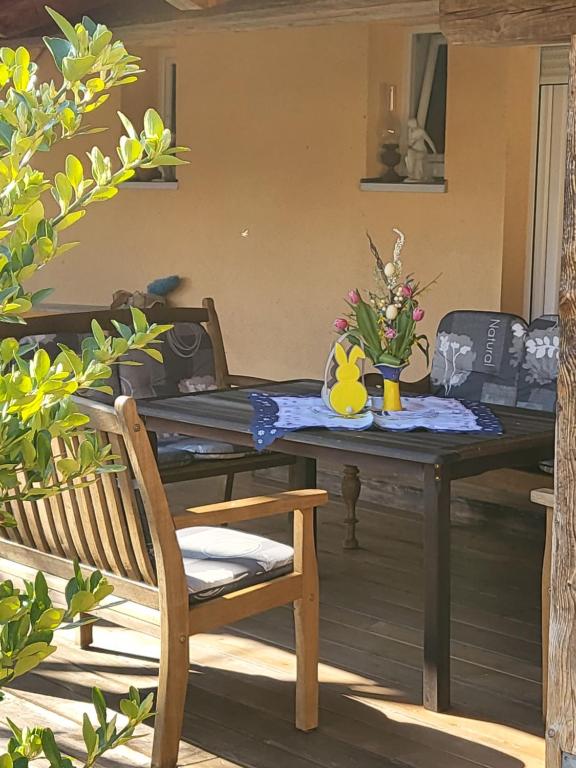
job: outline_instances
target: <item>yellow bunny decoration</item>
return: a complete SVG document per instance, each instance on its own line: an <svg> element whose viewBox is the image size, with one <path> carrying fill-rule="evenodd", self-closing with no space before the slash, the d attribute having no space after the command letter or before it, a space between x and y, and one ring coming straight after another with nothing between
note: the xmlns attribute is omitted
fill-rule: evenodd
<svg viewBox="0 0 576 768"><path fill-rule="evenodd" d="M329 392L329 403L333 410L344 416L353 416L361 411L365 407L368 400L368 392L360 380L361 371L356 361L365 358L365 353L359 346L353 345L347 354L341 343L335 342L334 353L337 365L335 373L337 381Z"/></svg>

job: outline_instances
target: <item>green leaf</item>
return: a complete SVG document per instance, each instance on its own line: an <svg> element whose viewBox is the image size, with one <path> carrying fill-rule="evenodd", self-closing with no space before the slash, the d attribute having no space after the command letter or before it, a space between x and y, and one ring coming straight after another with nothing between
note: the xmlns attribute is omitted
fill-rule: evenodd
<svg viewBox="0 0 576 768"><path fill-rule="evenodd" d="M37 291L31 295L30 299L33 305L39 304L46 298L53 293L54 289L50 288L44 288Z"/></svg>
<svg viewBox="0 0 576 768"><path fill-rule="evenodd" d="M46 10L71 44L77 49L79 46L78 36L73 26L66 18L56 11L46 6Z"/></svg>
<svg viewBox="0 0 576 768"><path fill-rule="evenodd" d="M154 167L161 166L174 166L187 165L188 161L182 159L172 155L163 154L156 157L151 162L146 164L147 167L153 162Z"/></svg>
<svg viewBox="0 0 576 768"><path fill-rule="evenodd" d="M14 61L17 66L21 66L28 69L30 62L30 54L28 50L21 46L16 49L15 53L15 57Z"/></svg>
<svg viewBox="0 0 576 768"><path fill-rule="evenodd" d="M98 737L95 729L86 713L84 713L82 730L83 738L89 757L95 751L98 741Z"/></svg>
<svg viewBox="0 0 576 768"><path fill-rule="evenodd" d="M118 111L117 113L129 137L134 139L138 139L137 133L132 123L122 112Z"/></svg>
<svg viewBox="0 0 576 768"><path fill-rule="evenodd" d="M143 148L139 140L135 138L130 138L126 136L121 136L119 144L119 154L121 159L125 165L130 165L139 159L142 154Z"/></svg>
<svg viewBox="0 0 576 768"><path fill-rule="evenodd" d="M136 332L141 333L145 333L148 328L148 322L146 317L144 313L139 309L135 307L131 307L131 313L134 326Z"/></svg>
<svg viewBox="0 0 576 768"><path fill-rule="evenodd" d="M38 631L47 630L54 630L58 628L62 622L64 612L60 609L50 608L43 612L35 624L34 629Z"/></svg>
<svg viewBox="0 0 576 768"><path fill-rule="evenodd" d="M106 726L107 718L107 709L105 699L100 689L95 686L92 690L92 700L94 708L95 709L99 725L104 728Z"/></svg>
<svg viewBox="0 0 576 768"><path fill-rule="evenodd" d="M106 338L104 332L102 328L95 318L93 319L91 325L92 333L100 348L104 347L106 342Z"/></svg>
<svg viewBox="0 0 576 768"><path fill-rule="evenodd" d="M144 131L147 138L153 138L160 139L164 130L164 125L162 119L156 110L150 108L146 110L144 117Z"/></svg>
<svg viewBox="0 0 576 768"><path fill-rule="evenodd" d="M66 229L74 224L86 214L86 209L80 209L82 210L75 211L66 215L58 222L54 224L54 229L58 232L62 231Z"/></svg>
<svg viewBox="0 0 576 768"><path fill-rule="evenodd" d="M162 353L158 350L153 348L145 348L143 351L149 356L153 359L160 363L164 362L163 361L163 357Z"/></svg>
<svg viewBox="0 0 576 768"><path fill-rule="evenodd" d="M61 72L62 68L62 62L64 58L70 55L73 51L72 44L67 40L60 38L54 38L45 36L43 40L45 44L50 51L57 67Z"/></svg>
<svg viewBox="0 0 576 768"><path fill-rule="evenodd" d="M84 178L84 172L82 164L78 158L75 155L69 154L66 158L65 168L67 177L74 190L77 192Z"/></svg>
<svg viewBox="0 0 576 768"><path fill-rule="evenodd" d="M108 200L115 196L118 192L118 188L111 186L104 186L102 187L96 187L93 193L90 195L89 202L102 201Z"/></svg>
<svg viewBox="0 0 576 768"><path fill-rule="evenodd" d="M30 75L29 71L27 67L17 66L14 71L13 76L13 83L14 87L17 91L22 92L26 91L30 80Z"/></svg>
<svg viewBox="0 0 576 768"><path fill-rule="evenodd" d="M7 753L0 755L0 768L13 768L13 761L11 756Z"/></svg>
<svg viewBox="0 0 576 768"><path fill-rule="evenodd" d="M69 613L75 616L76 614L85 612L94 607L96 601L93 595L89 592L82 590L73 595L69 607Z"/></svg>
<svg viewBox="0 0 576 768"><path fill-rule="evenodd" d="M62 61L62 72L64 76L69 82L74 83L81 80L84 76L90 72L94 64L96 57L92 55L81 56L83 57L74 58L67 55Z"/></svg>

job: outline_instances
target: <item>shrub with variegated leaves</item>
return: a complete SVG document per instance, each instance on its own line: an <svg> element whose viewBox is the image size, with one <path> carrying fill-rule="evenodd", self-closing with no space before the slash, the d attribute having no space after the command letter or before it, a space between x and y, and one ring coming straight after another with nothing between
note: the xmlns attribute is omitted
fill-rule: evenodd
<svg viewBox="0 0 576 768"><path fill-rule="evenodd" d="M60 171L52 178L33 166L37 153L49 151L57 142L102 129L85 124L85 117L106 102L111 89L134 81L140 71L139 58L128 53L121 41L114 41L110 30L86 17L74 26L57 12L47 9L64 36L44 38L60 74L58 81L38 82L37 67L26 48L0 48L0 322L25 323L22 316L50 292L46 289L31 294L24 283L48 262L79 244L65 240L68 229L82 218L91 204L111 199L137 169L184 163L176 154L184 148L171 147L171 134L156 111L147 110L139 133L124 115L119 116L125 131L118 144L116 161L95 146L84 159L69 153ZM43 349L25 349L12 337L0 342L0 527L13 524L6 504L58 494L71 487L92 482L99 473L123 471L108 448L103 448L89 431L82 430L87 418L79 412L71 397L77 393L112 392L107 383L112 368L127 351L140 350L161 361L160 336L168 327L148 323L144 314L135 308L132 327L117 323L118 336L107 336L96 322L91 337L83 341L81 354L63 345L53 361ZM10 581L0 581L0 691L18 677L32 670L54 651L53 634L63 623L72 626L87 619L78 616L94 612L113 589L98 571L84 578L78 566L66 589L66 608L53 606L43 574L20 590ZM103 695L96 689L92 692L97 724L84 716L85 766L91 767L104 752L129 741L138 725L151 715L152 696L142 699L134 688L120 704L124 725L118 724L116 715L109 717ZM50 728L21 728L10 721L11 736L5 753L0 755L0 768L26 768L35 758L44 757L52 768L70 768L74 763L60 752ZM67 455L54 459L50 447L55 437L67 444ZM54 213L45 204L52 195L57 204Z"/></svg>

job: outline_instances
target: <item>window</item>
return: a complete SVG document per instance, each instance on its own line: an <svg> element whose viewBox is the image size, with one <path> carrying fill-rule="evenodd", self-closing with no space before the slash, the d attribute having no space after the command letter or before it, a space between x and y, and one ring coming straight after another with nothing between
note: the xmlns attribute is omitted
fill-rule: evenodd
<svg viewBox="0 0 576 768"><path fill-rule="evenodd" d="M176 60L174 56L170 55L166 55L160 58L162 62L161 71L162 80L161 85L161 114L163 118L165 126L170 129L172 136L172 141L171 146L176 146L176 81L177 75ZM167 166L161 168L164 181L176 181L176 166Z"/></svg>
<svg viewBox="0 0 576 768"><path fill-rule="evenodd" d="M176 57L173 49L163 49L156 47L141 48L138 52L142 60L143 70L136 82L123 90L121 97L121 109L133 123L137 130L141 129L145 110L149 107L155 108L161 116L166 127L170 130L172 146L176 146ZM133 179L126 184L156 182L171 182L171 188L176 180L176 166L167 166L150 169L138 168Z"/></svg>
<svg viewBox="0 0 576 768"><path fill-rule="evenodd" d="M429 158L430 168L434 177L444 178L447 77L447 40L439 33L417 33L412 36L412 58L409 109L409 117L416 118L420 126L425 128L436 148L436 153L430 154Z"/></svg>

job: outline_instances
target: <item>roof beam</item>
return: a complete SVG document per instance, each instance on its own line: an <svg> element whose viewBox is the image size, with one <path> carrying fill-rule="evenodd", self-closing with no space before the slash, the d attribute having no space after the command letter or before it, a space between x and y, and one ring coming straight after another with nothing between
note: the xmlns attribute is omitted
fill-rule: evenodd
<svg viewBox="0 0 576 768"><path fill-rule="evenodd" d="M216 6L228 0L164 0L179 11L197 11Z"/></svg>
<svg viewBox="0 0 576 768"><path fill-rule="evenodd" d="M439 11L441 30L448 40L454 43L491 45L534 44L568 42L572 34L576 34L576 1L572 0L440 0Z"/></svg>
<svg viewBox="0 0 576 768"><path fill-rule="evenodd" d="M202 29L230 29L234 30L347 22L369 21L414 22L438 22L438 0L231 0L202 11L188 12L177 12L170 8L167 2L161 3L168 11L159 13L157 0L123 0L123 2L114 4L102 20L126 39L161 39L165 36L180 34Z"/></svg>

